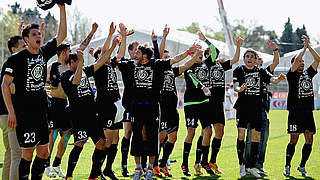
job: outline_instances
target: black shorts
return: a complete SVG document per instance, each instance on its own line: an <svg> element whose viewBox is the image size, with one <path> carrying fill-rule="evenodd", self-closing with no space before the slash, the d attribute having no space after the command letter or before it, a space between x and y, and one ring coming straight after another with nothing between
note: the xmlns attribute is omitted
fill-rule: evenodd
<svg viewBox="0 0 320 180"><path fill-rule="evenodd" d="M237 128L243 128L248 129L246 128L250 127L250 129L254 129L257 131L261 131L262 124L262 120L261 109L255 109L249 108L245 109L246 107L242 108L244 109L237 109L236 115L237 121ZM249 125L251 126L248 126Z"/></svg>
<svg viewBox="0 0 320 180"><path fill-rule="evenodd" d="M17 110L16 108L16 116L18 125L16 129L17 138L19 143L20 147L25 148L30 148L38 146L45 145L49 143L49 132L46 115L40 112L25 111Z"/></svg>
<svg viewBox="0 0 320 180"><path fill-rule="evenodd" d="M175 131L178 131L179 125L179 116L178 112L176 108L176 106L172 107L169 106L171 105L165 105L167 106L162 106L160 110L161 110L160 117L160 124L159 131L165 131L169 134Z"/></svg>
<svg viewBox="0 0 320 180"><path fill-rule="evenodd" d="M123 97L122 100L122 105L125 109L123 116L123 120L122 118L121 122L131 122L130 115L131 109L130 111L131 107L131 103L129 99L130 98Z"/></svg>
<svg viewBox="0 0 320 180"><path fill-rule="evenodd" d="M98 105L98 117L103 129L115 130L122 129L123 127L122 123L115 123L115 119L117 111L117 108L115 104L113 103L104 103L104 105Z"/></svg>
<svg viewBox="0 0 320 180"><path fill-rule="evenodd" d="M95 145L100 139L100 138L105 139L104 133L102 128L95 128L90 129L84 128L81 128L77 129L72 129L72 133L74 137L74 143L88 140L89 136L91 138Z"/></svg>
<svg viewBox="0 0 320 180"><path fill-rule="evenodd" d="M186 127L189 128L197 128L198 126L198 122L200 119L200 112L199 114L200 105L198 104L194 104L196 105L190 105L184 106L185 117L186 123Z"/></svg>
<svg viewBox="0 0 320 180"><path fill-rule="evenodd" d="M69 115L67 111L66 107L68 103L66 99L51 97L50 99L49 97L50 105L48 111L48 117L49 123L48 121L49 129L54 130L60 130L64 132L71 129L71 124Z"/></svg>
<svg viewBox="0 0 320 180"><path fill-rule="evenodd" d="M307 132L315 134L316 133L316 129L313 115L313 111L309 110L305 111L295 111L291 110L289 111L288 120L288 127L287 131L289 134L292 133L305 133Z"/></svg>
<svg viewBox="0 0 320 180"><path fill-rule="evenodd" d="M94 141L92 142L97 143L101 137L102 138L105 139L102 126L101 123L95 113L94 108L87 107L89 108L85 109L78 109L76 107L74 111L71 107L70 110L70 114L72 118L72 134L73 132L75 142L86 140L90 137ZM86 113L81 113L84 112Z"/></svg>
<svg viewBox="0 0 320 180"><path fill-rule="evenodd" d="M209 107L211 111L210 112L209 116L210 116L212 120L212 124L214 125L217 124L221 124L225 125L225 120L224 109L223 102L218 101L212 102L214 101L210 101L209 104L210 104Z"/></svg>
<svg viewBox="0 0 320 180"><path fill-rule="evenodd" d="M157 121L159 113L159 108L158 104L136 104L134 107L132 115L132 129L133 133L132 138L131 149L130 154L133 156L140 156L145 155L150 156L154 156L158 154L158 129L159 121ZM147 139L147 140L146 144L143 140L142 135L142 131L143 127L145 127Z"/></svg>

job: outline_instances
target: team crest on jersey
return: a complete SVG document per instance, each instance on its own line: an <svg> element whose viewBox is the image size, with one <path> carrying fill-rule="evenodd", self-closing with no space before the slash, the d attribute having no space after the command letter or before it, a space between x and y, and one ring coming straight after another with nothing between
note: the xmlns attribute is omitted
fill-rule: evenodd
<svg viewBox="0 0 320 180"><path fill-rule="evenodd" d="M248 77L246 80L247 86L252 87L256 85L256 81L254 77Z"/></svg>
<svg viewBox="0 0 320 180"><path fill-rule="evenodd" d="M307 80L303 80L300 84L301 87L305 90L309 90L312 86L311 82Z"/></svg>
<svg viewBox="0 0 320 180"><path fill-rule="evenodd" d="M197 78L201 81L205 80L207 78L207 74L205 70L201 69L199 69L197 73Z"/></svg>
<svg viewBox="0 0 320 180"><path fill-rule="evenodd" d="M143 69L139 70L138 69L137 76L138 80L142 81L146 79L148 76L148 72Z"/></svg>
<svg viewBox="0 0 320 180"><path fill-rule="evenodd" d="M222 79L223 73L217 69L215 69L214 71L213 69L211 76L212 74L212 76L215 80L219 80Z"/></svg>
<svg viewBox="0 0 320 180"><path fill-rule="evenodd" d="M36 67L35 65L31 71L31 74L34 80L35 79L37 81L39 81L41 79L43 72L43 67L41 65L37 64Z"/></svg>

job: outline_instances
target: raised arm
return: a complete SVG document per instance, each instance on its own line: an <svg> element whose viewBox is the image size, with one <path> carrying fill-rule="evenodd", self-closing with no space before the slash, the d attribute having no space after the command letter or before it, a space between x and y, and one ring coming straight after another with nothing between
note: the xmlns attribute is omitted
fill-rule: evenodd
<svg viewBox="0 0 320 180"><path fill-rule="evenodd" d="M25 21L21 20L18 27L18 34L21 35L22 35L22 32L24 28L24 22Z"/></svg>
<svg viewBox="0 0 320 180"><path fill-rule="evenodd" d="M118 36L117 38L116 36L113 40L111 48L107 50L107 52L103 54L102 55L94 64L94 71L96 71L105 64L105 63L110 64L110 57L113 51L119 42Z"/></svg>
<svg viewBox="0 0 320 180"><path fill-rule="evenodd" d="M306 51L306 48L308 47L304 46L300 53L299 53L297 57L295 57L295 59L293 63L292 64L291 68L291 72L294 72L298 69L300 62L302 59Z"/></svg>
<svg viewBox="0 0 320 180"><path fill-rule="evenodd" d="M152 32L151 37L154 49L153 50L154 58L156 59L160 59L161 56L160 55L158 44L157 42L158 36L155 35L154 30L152 30Z"/></svg>
<svg viewBox="0 0 320 180"><path fill-rule="evenodd" d="M160 57L162 60L165 48L166 40L168 33L169 35L170 30L171 29L167 27L167 25L166 23L164 30L163 29L163 34L162 39L160 45Z"/></svg>
<svg viewBox="0 0 320 180"><path fill-rule="evenodd" d="M195 45L194 43L189 49L184 52L179 54L175 56L171 59L170 60L170 65L177 63L184 59L189 55L193 55L191 54L194 53L197 47L196 43Z"/></svg>
<svg viewBox="0 0 320 180"><path fill-rule="evenodd" d="M14 78L11 76L7 74L6 73L3 77L3 81L1 85L2 92L4 101L7 109L8 111L8 126L11 128L15 129L17 125L16 117L14 109L12 102L10 89L10 85L13 81Z"/></svg>
<svg viewBox="0 0 320 180"><path fill-rule="evenodd" d="M314 59L314 60L311 66L312 66L312 67L316 72L319 65L320 59L320 58L319 54L310 46L307 36L303 35L302 38L303 41L305 46L309 49L310 52Z"/></svg>
<svg viewBox="0 0 320 180"><path fill-rule="evenodd" d="M273 61L271 65L270 66L270 71L273 72L275 68L276 68L279 63L279 56L278 47L273 41L269 40L268 41L268 48L273 51Z"/></svg>
<svg viewBox="0 0 320 180"><path fill-rule="evenodd" d="M273 84L278 84L279 83L287 77L285 75L281 73L278 77L273 77L275 76L271 77L270 82Z"/></svg>
<svg viewBox="0 0 320 180"><path fill-rule="evenodd" d="M119 26L120 30L118 30L118 32L121 36L121 43L119 49L118 56L117 54L117 59L120 59L125 56L126 46L126 38L128 35L128 31L126 27L123 23L120 23Z"/></svg>
<svg viewBox="0 0 320 180"><path fill-rule="evenodd" d="M181 74L192 66L199 58L202 54L204 52L200 49L197 49L195 53L191 59L187 61L184 65L179 66L179 74Z"/></svg>
<svg viewBox="0 0 320 180"><path fill-rule="evenodd" d="M82 75L83 66L84 62L83 53L81 50L77 50L77 58L79 62L78 61L78 65L73 79L72 84L79 85L81 81Z"/></svg>
<svg viewBox="0 0 320 180"><path fill-rule="evenodd" d="M109 49L112 38L113 35L116 29L116 26L114 26L114 22L113 21L110 25L109 29L109 33L104 44L102 49L101 54L103 54Z"/></svg>
<svg viewBox="0 0 320 180"><path fill-rule="evenodd" d="M240 47L241 47L243 43L243 39L240 37L239 36L236 40L236 51L233 58L230 62L230 64L231 66L239 61L240 55Z"/></svg>
<svg viewBox="0 0 320 180"><path fill-rule="evenodd" d="M67 35L67 26L66 13L65 4L57 4L60 9L60 21L58 29L58 33L56 37L57 42L57 46L58 46L63 42Z"/></svg>
<svg viewBox="0 0 320 180"><path fill-rule="evenodd" d="M218 55L218 52L216 48L203 34L200 30L196 30L196 31L198 35L200 40L204 41L209 47L212 52L211 55L212 62L214 62L216 59Z"/></svg>
<svg viewBox="0 0 320 180"><path fill-rule="evenodd" d="M82 42L80 45L79 49L82 51L84 51L86 49L95 33L98 27L98 24L94 22L92 25L92 27L91 31L88 35Z"/></svg>
<svg viewBox="0 0 320 180"><path fill-rule="evenodd" d="M45 36L45 24L46 26L45 22L41 22L40 29L41 36L41 40L40 45L43 45Z"/></svg>

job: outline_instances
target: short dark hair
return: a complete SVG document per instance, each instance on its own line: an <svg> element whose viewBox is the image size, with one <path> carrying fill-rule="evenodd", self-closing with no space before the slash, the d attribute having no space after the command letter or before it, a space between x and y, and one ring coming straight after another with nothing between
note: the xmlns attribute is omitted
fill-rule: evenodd
<svg viewBox="0 0 320 180"><path fill-rule="evenodd" d="M66 50L66 49L71 47L71 44L69 43L64 43L60 44L57 48L57 53L56 53L58 57L60 55L62 51Z"/></svg>
<svg viewBox="0 0 320 180"><path fill-rule="evenodd" d="M24 40L24 37L29 37L30 30L33 29L39 29L39 25L37 24L29 24L23 29L22 33L22 37Z"/></svg>
<svg viewBox="0 0 320 180"><path fill-rule="evenodd" d="M293 56L291 60L291 64L295 61L297 54Z"/></svg>
<svg viewBox="0 0 320 180"><path fill-rule="evenodd" d="M164 53L168 53L170 52L166 49L165 48Z"/></svg>
<svg viewBox="0 0 320 180"><path fill-rule="evenodd" d="M207 57L209 56L210 48L208 48L210 47L206 48L204 52L204 56Z"/></svg>
<svg viewBox="0 0 320 180"><path fill-rule="evenodd" d="M13 53L12 49L13 47L18 48L19 40L23 39L22 36L18 35L14 36L13 36L9 38L8 43L8 48L11 54Z"/></svg>
<svg viewBox="0 0 320 180"><path fill-rule="evenodd" d="M137 45L138 47L139 43L138 41L135 41L131 42L128 46L128 50L133 50L133 46L136 45Z"/></svg>
<svg viewBox="0 0 320 180"><path fill-rule="evenodd" d="M144 45L139 45L138 48L140 51L141 49L142 55L146 54L147 55L147 59L151 60L150 59L152 58L153 52L151 48Z"/></svg>
<svg viewBox="0 0 320 180"><path fill-rule="evenodd" d="M71 64L71 60L73 60L75 62L78 60L77 55L78 54L73 53L69 54L68 63L69 64Z"/></svg>
<svg viewBox="0 0 320 180"><path fill-rule="evenodd" d="M245 59L245 55L250 52L251 54L252 52L255 56L256 59L258 57L258 53L254 50L249 48L250 49L247 49L243 56L244 60Z"/></svg>
<svg viewBox="0 0 320 180"><path fill-rule="evenodd" d="M103 53L102 52L102 46L98 46L94 51L93 55L96 60L99 58L99 54Z"/></svg>

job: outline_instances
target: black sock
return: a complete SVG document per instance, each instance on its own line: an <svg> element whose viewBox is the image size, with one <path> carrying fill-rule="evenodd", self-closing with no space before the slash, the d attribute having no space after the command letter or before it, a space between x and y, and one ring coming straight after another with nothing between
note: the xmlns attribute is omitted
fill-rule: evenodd
<svg viewBox="0 0 320 180"><path fill-rule="evenodd" d="M56 167L60 166L61 162L61 158L55 157L54 161L52 165L54 167Z"/></svg>
<svg viewBox="0 0 320 180"><path fill-rule="evenodd" d="M104 172L111 171L112 171L112 165L115 159L117 152L118 148L117 150L117 145L119 144L112 144L110 147L109 152L107 158L106 166L104 170Z"/></svg>
<svg viewBox="0 0 320 180"><path fill-rule="evenodd" d="M219 139L213 138L212 143L212 150L210 162L212 163L216 163L216 159L219 152L221 145L221 141L223 140Z"/></svg>
<svg viewBox="0 0 320 180"><path fill-rule="evenodd" d="M290 166L291 168L291 161L293 156L295 152L295 145L297 144L290 144L290 142L287 146L286 153L286 165L284 166Z"/></svg>
<svg viewBox="0 0 320 180"><path fill-rule="evenodd" d="M160 143L160 147L158 153L155 157L154 163L153 166L154 167L158 166L159 162L159 158L161 151L162 147L163 149L164 143Z"/></svg>
<svg viewBox="0 0 320 180"><path fill-rule="evenodd" d="M203 136L199 136L198 140L197 141L196 154L196 158L195 163L200 163L202 152L202 144Z"/></svg>
<svg viewBox="0 0 320 180"><path fill-rule="evenodd" d="M45 165L44 163L45 167L46 168L50 166L50 162L51 156L49 156L46 160Z"/></svg>
<svg viewBox="0 0 320 180"><path fill-rule="evenodd" d="M188 160L190 151L192 144L193 143L190 143L184 142L183 158L183 163L182 164L188 167Z"/></svg>
<svg viewBox="0 0 320 180"><path fill-rule="evenodd" d="M146 168L147 166L147 155L143 155L142 157L141 155L141 160L142 168ZM148 152L148 148L147 141L143 141L143 143L142 143L144 147L143 150L144 151L143 154L147 154Z"/></svg>
<svg viewBox="0 0 320 180"><path fill-rule="evenodd" d="M209 150L209 146L202 146L202 157L201 164L204 165L208 164L208 158Z"/></svg>
<svg viewBox="0 0 320 180"><path fill-rule="evenodd" d="M19 179L22 180L28 180L29 172L30 174L30 169L31 161L28 161L23 158L21 158L21 160L19 164Z"/></svg>
<svg viewBox="0 0 320 180"><path fill-rule="evenodd" d="M101 167L103 163L103 161L105 154L105 150L100 150L96 148L95 149L92 156L92 165L90 174L89 178L92 179L94 179L98 177L101 173Z"/></svg>
<svg viewBox="0 0 320 180"><path fill-rule="evenodd" d="M248 165L249 167L247 168L254 168L256 163L257 163L258 155L258 150L259 142L252 142L251 144L250 157Z"/></svg>
<svg viewBox="0 0 320 180"><path fill-rule="evenodd" d="M172 152L174 147L174 143L171 143L167 141L164 146L163 150L163 154L162 159L160 165L160 167L165 167L166 165L166 163L169 157Z"/></svg>
<svg viewBox="0 0 320 180"><path fill-rule="evenodd" d="M312 149L312 144L304 144L302 151L302 157L300 165L300 167L305 167L305 165L311 153Z"/></svg>
<svg viewBox="0 0 320 180"><path fill-rule="evenodd" d="M45 169L45 164L47 161L47 159L43 159L38 157L39 156L36 156L33 162L31 172L31 179L34 180L39 180L37 179L41 180Z"/></svg>
<svg viewBox="0 0 320 180"><path fill-rule="evenodd" d="M83 149L83 147L80 147L75 145L69 155L68 163L67 172L67 177L71 177L73 176L73 172L77 164L80 154Z"/></svg>
<svg viewBox="0 0 320 180"><path fill-rule="evenodd" d="M245 144L244 140L241 140L237 139L237 151L239 163L239 165L242 165L244 162L244 150Z"/></svg>
<svg viewBox="0 0 320 180"><path fill-rule="evenodd" d="M130 139L126 139L125 137L122 138L121 147L122 160L121 163L123 165L127 165L128 154L129 150L130 143Z"/></svg>

